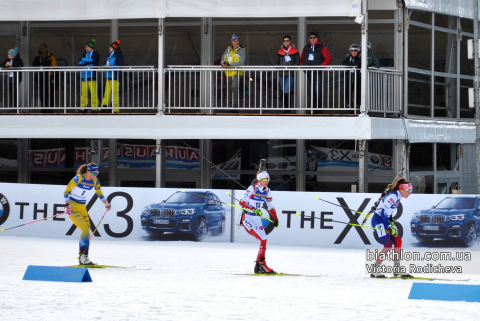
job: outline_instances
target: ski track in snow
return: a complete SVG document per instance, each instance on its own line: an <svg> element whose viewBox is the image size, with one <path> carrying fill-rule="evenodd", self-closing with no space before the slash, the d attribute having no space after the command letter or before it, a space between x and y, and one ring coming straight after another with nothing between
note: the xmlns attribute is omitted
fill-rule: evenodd
<svg viewBox="0 0 480 321"><path fill-rule="evenodd" d="M477 319L480 303L407 300L413 282L430 282L417 280L380 280L368 278L364 271L364 250L269 246L267 252L267 264L279 272L323 276L317 277L260 276L234 275L252 273L258 247L252 244L175 241L96 241L91 243L90 258L98 264L147 268L152 270L124 269L89 269L93 283L22 281L27 265L66 266L77 264L77 242L72 240L25 238L2 236L0 242L1 271L0 276L0 320L230 320L352 320L367 319L384 320L393 318L400 320L446 320ZM480 275L458 276L442 276L437 277L464 279L470 277L470 281L458 284L480 284Z"/></svg>

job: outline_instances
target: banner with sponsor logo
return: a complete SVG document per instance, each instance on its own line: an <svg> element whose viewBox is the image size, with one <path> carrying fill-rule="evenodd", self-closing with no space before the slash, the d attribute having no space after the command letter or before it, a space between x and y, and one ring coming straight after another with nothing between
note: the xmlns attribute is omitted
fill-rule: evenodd
<svg viewBox="0 0 480 321"><path fill-rule="evenodd" d="M147 240L151 239L166 240L188 240L229 242L232 223L230 203L238 205L227 193L233 194L239 200L245 191L217 190L193 190L142 188L102 187L113 209L107 213L93 240L111 239ZM280 228L273 228L273 224L264 219L264 227L268 235L268 244L321 247L363 248L380 246L376 232L370 228L370 218L365 227L353 226L344 223L362 224L364 216L360 213L367 213L378 198L379 194L295 192L273 192L273 202L280 220ZM394 213L395 221L403 240L403 247L411 246L416 247L430 246L447 247L455 246L478 247L480 243L476 242L480 217L480 195L443 195L413 194L407 199L403 199ZM0 235L79 239L80 232L63 213L63 192L66 186L0 183L0 228L5 230ZM105 210L103 205L92 190L87 206L93 224L92 232ZM242 211L235 208L233 224L233 241L257 244L255 239L241 227L236 228ZM57 214L61 215L17 228L9 228ZM264 215L269 216L268 212L263 208Z"/></svg>
<svg viewBox="0 0 480 321"><path fill-rule="evenodd" d="M144 168L155 168L156 160L155 146L151 145L144 145L122 144L117 144L117 167ZM166 146L166 168L171 169L198 169L200 156L198 149L185 147L173 146ZM29 167L34 167L65 168L65 148L59 148L57 149L35 150L29 150ZM92 150L90 147L77 147L74 151L74 167L77 167L90 161ZM100 152L94 149L95 153L99 153L100 167L108 167L109 151L107 147L103 147ZM8 162L5 166L17 166L16 160ZM92 142L97 142L97 140L92 140Z"/></svg>

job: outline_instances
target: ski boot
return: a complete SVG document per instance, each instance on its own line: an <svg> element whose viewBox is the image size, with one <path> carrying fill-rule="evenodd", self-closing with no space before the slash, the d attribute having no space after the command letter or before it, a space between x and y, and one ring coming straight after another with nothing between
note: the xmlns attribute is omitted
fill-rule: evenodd
<svg viewBox="0 0 480 321"><path fill-rule="evenodd" d="M407 273L401 273L399 269L400 265L400 261L396 260L394 262L394 274L393 272L394 277L410 278L413 277L413 276Z"/></svg>
<svg viewBox="0 0 480 321"><path fill-rule="evenodd" d="M377 272L374 272L370 274L370 277L375 278L386 278L385 274ZM378 268L379 268L381 264L376 264L375 267Z"/></svg>
<svg viewBox="0 0 480 321"><path fill-rule="evenodd" d="M80 254L79 252L79 264L82 265L92 265L94 264L89 258L87 253L85 253L81 252Z"/></svg>
<svg viewBox="0 0 480 321"><path fill-rule="evenodd" d="M274 274L275 272L273 269L269 268L266 264L265 258L263 256L260 260L255 262L254 273L257 274L262 274L264 273L271 274L269 273Z"/></svg>

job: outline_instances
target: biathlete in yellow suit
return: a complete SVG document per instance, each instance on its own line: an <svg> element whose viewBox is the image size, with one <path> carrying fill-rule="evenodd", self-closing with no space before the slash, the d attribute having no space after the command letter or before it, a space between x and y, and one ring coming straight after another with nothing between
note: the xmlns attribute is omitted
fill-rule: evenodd
<svg viewBox="0 0 480 321"><path fill-rule="evenodd" d="M90 234L90 222L88 213L86 207L87 193L94 188L96 193L107 209L112 208L104 196L99 181L97 177L98 173L98 167L95 163L83 164L78 168L76 176L71 180L64 192L64 196L66 204L66 211L73 223L81 230L81 234L79 244L79 264L83 265L88 264L93 264L88 257Z"/></svg>

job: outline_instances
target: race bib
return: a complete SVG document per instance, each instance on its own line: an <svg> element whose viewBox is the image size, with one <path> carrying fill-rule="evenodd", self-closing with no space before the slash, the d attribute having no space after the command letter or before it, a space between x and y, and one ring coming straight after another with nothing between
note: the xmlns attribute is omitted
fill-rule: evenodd
<svg viewBox="0 0 480 321"><path fill-rule="evenodd" d="M287 62L291 61L291 59L289 55L286 55L285 58L286 63Z"/></svg>
<svg viewBox="0 0 480 321"><path fill-rule="evenodd" d="M313 61L314 59L314 54L309 54L308 60Z"/></svg>

